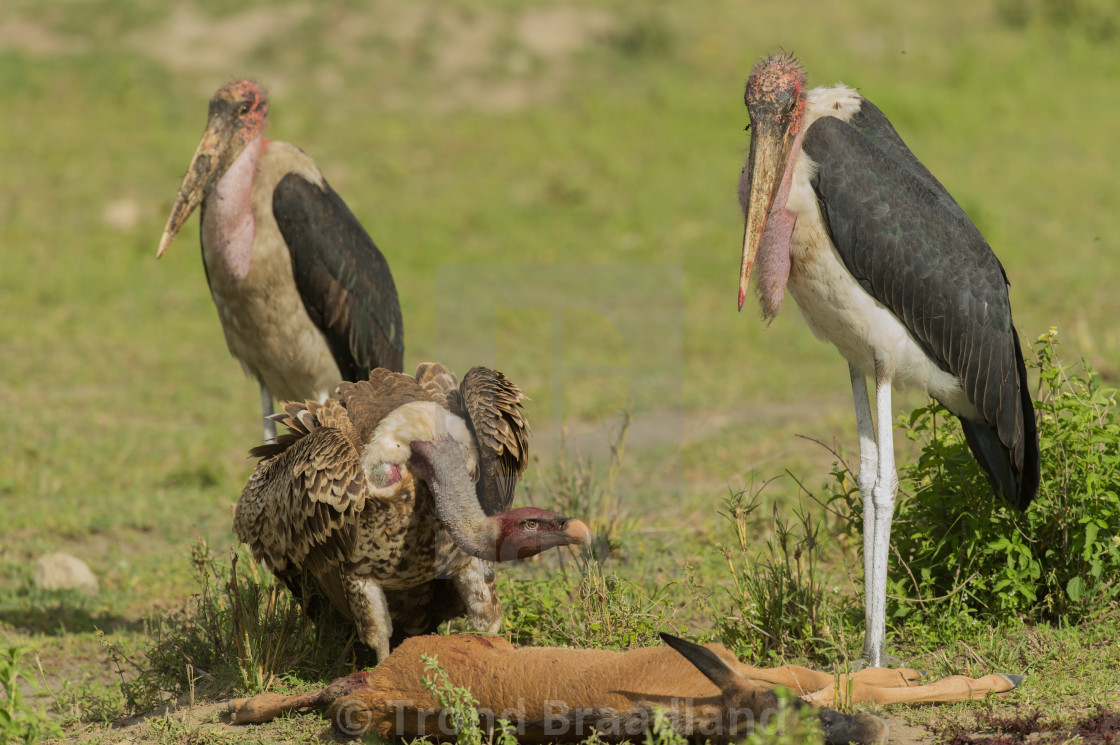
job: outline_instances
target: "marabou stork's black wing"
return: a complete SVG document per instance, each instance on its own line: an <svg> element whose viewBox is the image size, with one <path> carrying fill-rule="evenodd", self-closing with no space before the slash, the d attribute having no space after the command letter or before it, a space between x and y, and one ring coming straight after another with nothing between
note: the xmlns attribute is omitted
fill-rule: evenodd
<svg viewBox="0 0 1120 745"><path fill-rule="evenodd" d="M398 296L388 263L346 204L324 179L322 188L296 173L289 173L280 180L273 194L272 208L278 226L290 250L295 281L310 318L325 335L343 378L349 381L364 380L372 369L382 367L399 373L403 368L403 326Z"/></svg>
<svg viewBox="0 0 1120 745"><path fill-rule="evenodd" d="M915 158L879 110L866 102L848 124L831 116L818 119L807 130L802 149L820 166L812 181L828 231L847 269L869 294L889 309L938 366L962 379L964 391L979 412L983 422L961 419L968 444L993 482L993 487L1014 505L1024 510L1036 493L1039 481L1039 455L1034 413L1018 338L1013 326L1004 270L983 237L942 185Z"/></svg>
<svg viewBox="0 0 1120 745"><path fill-rule="evenodd" d="M479 475L477 493L480 504L487 516L511 509L517 482L527 466L529 455L529 438L531 431L520 401L526 398L519 388L501 372L483 367L472 367L464 376L459 388L448 395L448 404L451 412L465 419L471 427L479 448Z"/></svg>

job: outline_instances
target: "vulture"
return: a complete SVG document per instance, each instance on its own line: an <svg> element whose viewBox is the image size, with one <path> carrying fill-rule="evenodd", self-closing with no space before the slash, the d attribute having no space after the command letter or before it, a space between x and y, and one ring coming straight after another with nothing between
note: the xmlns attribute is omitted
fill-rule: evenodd
<svg viewBox="0 0 1120 745"><path fill-rule="evenodd" d="M255 82L239 79L220 88L210 101L208 124L177 194L156 254L161 257L194 210L200 208L202 255L206 276L230 352L259 384L266 442L274 439L273 396L280 400L326 399L341 380L360 380L375 367L403 370L403 327L398 297L388 262L339 195L331 188L314 162L302 150L290 144L265 139L269 108L267 97Z"/></svg>
<svg viewBox="0 0 1120 745"><path fill-rule="evenodd" d="M591 535L584 522L531 506L511 509L515 487L528 462L530 428L522 408L523 393L501 371L472 367L460 381L442 365L424 362L413 376L376 368L365 381L340 383L337 399L282 404L284 413L273 416L291 431L249 452L260 459L235 508L235 535L298 597L308 591L327 597L332 608L356 626L359 639L385 660L393 640L433 631L444 619L465 615L476 631L497 632L501 622L501 607L495 592L492 562L527 558L553 547L587 543Z"/></svg>

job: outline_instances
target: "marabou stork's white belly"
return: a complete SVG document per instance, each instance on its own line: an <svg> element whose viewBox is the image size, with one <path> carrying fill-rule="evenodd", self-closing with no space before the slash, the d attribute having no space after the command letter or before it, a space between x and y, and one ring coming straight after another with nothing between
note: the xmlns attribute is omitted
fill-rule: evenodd
<svg viewBox="0 0 1120 745"><path fill-rule="evenodd" d="M245 281L220 282L211 268L211 289L230 353L241 362L246 373L264 383L276 399L299 401L307 399L323 400L333 394L342 376L323 334L311 321L296 290L288 257L284 254L282 262L264 256L275 252L260 250L261 238L258 226L252 265Z"/></svg>
<svg viewBox="0 0 1120 745"><path fill-rule="evenodd" d="M239 171L240 157L219 182L214 199L208 197L203 217L203 256L208 272L211 290L230 352L240 361L246 373L264 383L278 400L324 399L332 395L341 379L341 373L323 334L310 319L295 284L289 251L271 212L272 193L289 165L279 155L289 156L288 149L307 160L297 149L282 143L271 143L257 166L252 192L252 210L254 225L248 234L253 242L247 273L233 266L218 247L221 243L223 212L222 188L228 183L234 192L236 179L249 177Z"/></svg>
<svg viewBox="0 0 1120 745"><path fill-rule="evenodd" d="M875 379L877 366L900 389L913 388L924 390L955 414L977 419L978 413L965 394L959 377L944 371L922 350L905 327L892 312L872 297L849 273L824 228L815 196L807 180L796 176L787 205L798 216L790 247L791 263L787 286L812 332L821 340L832 343L846 360L865 376Z"/></svg>

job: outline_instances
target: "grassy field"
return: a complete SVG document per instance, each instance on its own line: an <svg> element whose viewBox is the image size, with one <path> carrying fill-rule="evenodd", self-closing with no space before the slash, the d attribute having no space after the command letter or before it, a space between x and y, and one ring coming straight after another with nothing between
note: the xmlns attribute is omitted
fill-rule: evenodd
<svg viewBox="0 0 1120 745"><path fill-rule="evenodd" d="M1017 325L1026 342L1056 324L1069 360L1085 356L1114 384L1120 379L1120 244L1118 14L1107 1L1077 0L815 3L526 2L257 1L234 8L216 0L171 4L134 0L48 3L10 0L0 12L0 404L6 413L0 460L0 647L24 643L39 655L53 698L70 731L91 741L119 741L89 710L119 716L116 670L96 633L139 661L150 641L148 619L179 608L196 589L189 549L202 536L220 557L233 542L229 513L252 466L245 453L259 438L257 391L227 352L203 276L194 219L159 263L154 252L176 188L201 133L210 93L233 76L253 76L272 90L272 136L305 148L369 229L393 267L405 318L406 369L423 360L499 366L529 393L537 454L525 498L543 505L555 500L560 443L596 459L600 484L619 411L631 403L634 417L606 516L618 519L619 554L609 568L659 607L657 619L704 634L730 577L716 544L735 540L718 512L729 491L757 488L784 513L827 479L834 455L802 434L850 455L856 444L847 377L838 354L810 336L791 301L771 326L734 309L741 230L735 188L747 144L741 89L755 59L780 47L799 54L814 84L847 81L873 100L979 225L1007 269ZM1009 710L1071 716L1092 704L1120 702L1114 608L1089 625L941 634L898 627L895 640L940 672L1008 666L1029 676ZM41 593L31 580L36 556L62 550L86 560L102 583L96 598ZM858 599L858 553L845 541L829 541L826 568L839 593ZM543 566L511 570L505 604L541 587ZM147 740L184 740L190 725L168 720L145 731ZM917 714L921 721L967 722L976 706ZM273 731L269 738L298 740L323 726L316 719ZM859 651L857 636L832 639L848 655ZM924 401L898 396L899 414Z"/></svg>

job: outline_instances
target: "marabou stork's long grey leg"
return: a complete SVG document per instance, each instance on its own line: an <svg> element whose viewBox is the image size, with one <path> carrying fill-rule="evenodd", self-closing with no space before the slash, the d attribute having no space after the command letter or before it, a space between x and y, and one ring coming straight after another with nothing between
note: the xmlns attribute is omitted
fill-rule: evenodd
<svg viewBox="0 0 1120 745"><path fill-rule="evenodd" d="M873 493L878 465L878 452L873 419L864 375L853 366L849 365L858 432L860 460L857 482L863 505L863 547L865 594L865 630L869 632L872 627L872 591L875 524L875 511L873 501ZM870 662L874 657L869 650L870 636L865 640L864 659Z"/></svg>
<svg viewBox="0 0 1120 745"><path fill-rule="evenodd" d="M886 664L885 643L885 606L890 532L898 484L894 458L890 374L876 371L876 410L873 422L865 378L851 365L850 370L860 447L860 471L856 479L863 502L864 525L865 619L866 636L863 653L864 658L872 667Z"/></svg>
<svg viewBox="0 0 1120 745"><path fill-rule="evenodd" d="M273 443L276 439L276 426L274 421L269 418L274 414L273 403L273 397L271 392L263 382L260 382L260 396L262 412L264 439L265 443Z"/></svg>
<svg viewBox="0 0 1120 745"><path fill-rule="evenodd" d="M875 484L872 490L872 500L875 512L872 569L872 594L870 595L871 621L865 646L870 664L875 667L885 664L885 614L887 575L891 527L898 486L893 441L891 382L891 374L876 370L876 420L878 455Z"/></svg>

